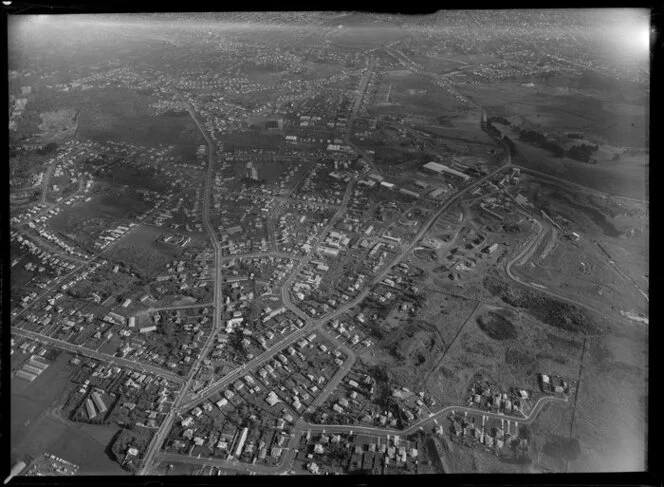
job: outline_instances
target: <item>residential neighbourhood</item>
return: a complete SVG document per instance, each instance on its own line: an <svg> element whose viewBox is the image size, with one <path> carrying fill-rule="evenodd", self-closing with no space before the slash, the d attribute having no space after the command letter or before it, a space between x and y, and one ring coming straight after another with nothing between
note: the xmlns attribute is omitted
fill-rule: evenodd
<svg viewBox="0 0 664 487"><path fill-rule="evenodd" d="M52 15L20 13L9 11L10 271L11 470L8 476L77 475L372 475L470 473L538 473L634 471L645 467L648 312L648 197L649 12L645 10L447 10L415 16L361 12L225 12Z"/></svg>

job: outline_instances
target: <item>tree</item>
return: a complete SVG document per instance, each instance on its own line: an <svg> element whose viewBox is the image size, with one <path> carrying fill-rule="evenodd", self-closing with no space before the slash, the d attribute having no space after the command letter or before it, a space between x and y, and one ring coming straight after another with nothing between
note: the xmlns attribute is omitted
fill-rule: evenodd
<svg viewBox="0 0 664 487"><path fill-rule="evenodd" d="M170 321L166 321L158 328L160 332L161 333L167 337L171 337L174 335L175 331L173 323Z"/></svg>
<svg viewBox="0 0 664 487"><path fill-rule="evenodd" d="M589 144L583 144L574 146L567 151L567 157L577 160L581 162L589 162L591 155L599 149L597 145L594 146Z"/></svg>
<svg viewBox="0 0 664 487"><path fill-rule="evenodd" d="M49 154L53 152L57 149L58 145L54 142L50 142L45 146L41 149L36 152L41 155L45 155Z"/></svg>

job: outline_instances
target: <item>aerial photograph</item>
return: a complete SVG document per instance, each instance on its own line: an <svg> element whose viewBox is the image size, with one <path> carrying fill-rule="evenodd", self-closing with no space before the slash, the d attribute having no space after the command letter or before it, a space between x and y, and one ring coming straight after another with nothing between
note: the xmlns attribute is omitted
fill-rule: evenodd
<svg viewBox="0 0 664 487"><path fill-rule="evenodd" d="M549 9L443 10L414 14L359 11L92 13L37 14L10 10L3 1L8 35L9 171L7 345L2 367L7 374L9 456L5 482L21 484L39 476L195 476L510 474L641 472L648 470L650 62L654 33L649 9Z"/></svg>

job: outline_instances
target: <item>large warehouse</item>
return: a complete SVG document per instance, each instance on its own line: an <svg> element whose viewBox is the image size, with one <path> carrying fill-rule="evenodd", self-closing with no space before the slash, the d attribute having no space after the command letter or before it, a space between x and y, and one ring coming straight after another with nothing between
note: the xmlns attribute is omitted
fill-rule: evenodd
<svg viewBox="0 0 664 487"><path fill-rule="evenodd" d="M438 174L442 172L445 172L452 175L463 178L464 180L468 180L469 176L466 174L448 167L442 164L433 161L426 163L421 168L427 172Z"/></svg>

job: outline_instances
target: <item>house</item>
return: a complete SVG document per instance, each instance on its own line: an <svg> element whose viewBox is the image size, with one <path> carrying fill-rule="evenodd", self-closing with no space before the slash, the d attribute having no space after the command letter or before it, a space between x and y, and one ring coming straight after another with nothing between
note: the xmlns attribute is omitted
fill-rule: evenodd
<svg viewBox="0 0 664 487"><path fill-rule="evenodd" d="M266 402L271 406L273 406L279 402L280 402L280 399L279 399L274 391L270 391L266 399Z"/></svg>

